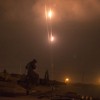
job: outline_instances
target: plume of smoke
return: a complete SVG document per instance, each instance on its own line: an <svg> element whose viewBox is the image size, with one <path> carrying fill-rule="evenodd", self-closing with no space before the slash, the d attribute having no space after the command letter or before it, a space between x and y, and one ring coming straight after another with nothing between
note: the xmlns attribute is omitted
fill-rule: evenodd
<svg viewBox="0 0 100 100"><path fill-rule="evenodd" d="M61 20L65 19L64 20L92 20L100 17L100 0L16 0L18 1L14 0L4 0L0 1L0 8L1 12L0 15L1 15L5 18L16 20L17 19L20 17L24 18L30 16L30 14L36 15L35 14L39 17L39 18L36 19L43 18L43 15L45 18L45 4L53 9L55 14L55 21Z"/></svg>
<svg viewBox="0 0 100 100"><path fill-rule="evenodd" d="M54 11L55 11L56 19L57 20L63 20L61 19L70 20L84 20L82 21L86 20L90 20L95 19L95 18L100 16L100 1L98 0L43 0L45 1L41 0L38 0L38 1L35 6L33 6L34 11L38 11L36 12L43 14L44 8L45 3L50 6L51 6Z"/></svg>

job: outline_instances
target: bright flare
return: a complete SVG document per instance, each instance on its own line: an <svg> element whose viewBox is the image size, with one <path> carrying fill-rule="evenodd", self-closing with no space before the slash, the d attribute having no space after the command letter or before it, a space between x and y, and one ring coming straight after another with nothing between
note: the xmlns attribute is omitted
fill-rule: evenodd
<svg viewBox="0 0 100 100"><path fill-rule="evenodd" d="M48 10L48 14L47 14L50 19L51 19L52 15L52 13L51 8L49 12Z"/></svg>
<svg viewBox="0 0 100 100"><path fill-rule="evenodd" d="M66 78L65 81L65 83L68 83L69 82L69 78Z"/></svg>
<svg viewBox="0 0 100 100"><path fill-rule="evenodd" d="M50 41L53 42L54 40L54 38L51 34Z"/></svg>

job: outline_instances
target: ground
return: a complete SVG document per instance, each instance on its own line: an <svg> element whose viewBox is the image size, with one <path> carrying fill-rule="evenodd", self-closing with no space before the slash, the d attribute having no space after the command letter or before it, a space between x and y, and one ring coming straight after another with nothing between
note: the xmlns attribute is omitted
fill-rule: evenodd
<svg viewBox="0 0 100 100"><path fill-rule="evenodd" d="M42 86L40 85L36 87L33 87L33 89L30 95L26 95L26 90L15 82L6 82L0 81L0 100L38 100L42 99L43 100L50 100L53 94L54 95L64 95L68 92L70 91L71 92L77 93L81 95L82 97L82 95L87 96L91 96L96 98L100 98L100 94L99 96L100 90L100 86L94 85L79 85L81 84L74 85L68 84L70 85L62 85L56 86L56 87L52 92L52 87L50 86Z"/></svg>

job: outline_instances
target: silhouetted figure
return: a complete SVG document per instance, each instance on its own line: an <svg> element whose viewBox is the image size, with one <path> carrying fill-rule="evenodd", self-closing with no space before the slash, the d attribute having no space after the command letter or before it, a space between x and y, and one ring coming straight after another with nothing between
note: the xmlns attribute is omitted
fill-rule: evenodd
<svg viewBox="0 0 100 100"><path fill-rule="evenodd" d="M37 61L34 59L26 65L26 71L27 69L26 78L26 88L27 92L26 90L27 96L29 94L30 90L31 90L33 85L37 85L39 81L39 76L34 70L36 69L36 65Z"/></svg>
<svg viewBox="0 0 100 100"><path fill-rule="evenodd" d="M45 73L45 78L44 76L45 84L45 85L49 85L49 74L48 69Z"/></svg>

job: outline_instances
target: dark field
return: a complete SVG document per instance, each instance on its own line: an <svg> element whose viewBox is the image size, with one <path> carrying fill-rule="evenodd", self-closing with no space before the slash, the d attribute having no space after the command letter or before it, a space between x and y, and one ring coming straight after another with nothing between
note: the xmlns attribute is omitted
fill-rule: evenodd
<svg viewBox="0 0 100 100"><path fill-rule="evenodd" d="M92 85L84 84L73 84L61 85L57 85L55 86L55 90L51 91L51 86L44 86L40 85L36 87L33 87L32 92L31 91L30 95L26 95L26 93L25 89L20 86L15 82L6 82L0 81L0 100L22 100L20 99L28 100L32 100L30 99L34 98L34 100L42 99L44 100L51 99L51 94L54 95L65 95L69 92L77 93L82 96L86 96L98 99L100 98L100 86L98 85L94 85L90 84Z"/></svg>

